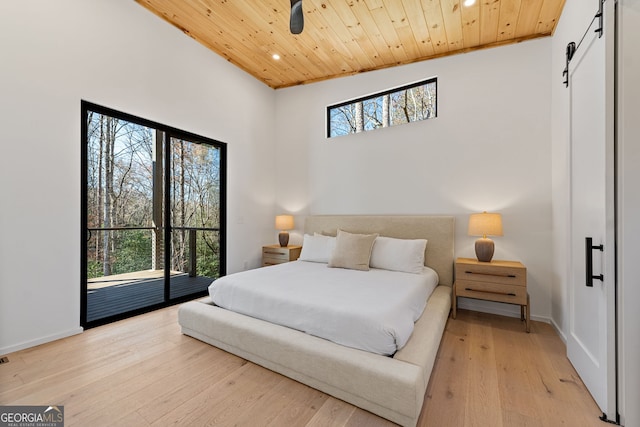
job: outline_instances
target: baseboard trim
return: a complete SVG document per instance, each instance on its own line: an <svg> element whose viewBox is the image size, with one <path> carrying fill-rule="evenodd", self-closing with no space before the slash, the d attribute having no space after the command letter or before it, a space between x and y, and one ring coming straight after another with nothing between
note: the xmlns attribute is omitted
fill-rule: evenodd
<svg viewBox="0 0 640 427"><path fill-rule="evenodd" d="M0 355L5 355L29 348L33 347L67 337L79 334L83 332L83 328L81 327L73 328L73 329L28 341L13 345L5 347L0 348Z"/></svg>
<svg viewBox="0 0 640 427"><path fill-rule="evenodd" d="M566 347L567 341L566 335L563 332L562 330L555 321L554 319L551 319L550 323L553 327L558 335L565 345Z"/></svg>

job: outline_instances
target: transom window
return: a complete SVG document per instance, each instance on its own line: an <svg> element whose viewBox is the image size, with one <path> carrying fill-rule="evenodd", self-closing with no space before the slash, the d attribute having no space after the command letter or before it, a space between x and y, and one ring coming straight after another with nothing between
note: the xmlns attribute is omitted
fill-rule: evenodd
<svg viewBox="0 0 640 427"><path fill-rule="evenodd" d="M391 89L371 95L333 105L327 107L327 138L357 133L433 118L437 116L437 78L431 78L422 81Z"/></svg>

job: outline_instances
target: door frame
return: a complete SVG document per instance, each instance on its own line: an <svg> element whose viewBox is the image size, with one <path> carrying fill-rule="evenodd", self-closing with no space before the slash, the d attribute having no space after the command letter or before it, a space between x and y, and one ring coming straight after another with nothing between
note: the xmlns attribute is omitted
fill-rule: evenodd
<svg viewBox="0 0 640 427"><path fill-rule="evenodd" d="M166 262L171 251L165 245L164 291L164 302L147 306L111 316L90 321L87 318L88 310L87 293L88 289L87 274L87 243L89 235L87 228L88 216L87 172L88 168L87 159L87 112L91 111L128 121L163 132L165 136L163 143L165 154L164 158L167 163L167 148L170 136L208 145L220 150L219 177L220 181L219 196L219 212L220 219L219 232L219 277L226 275L226 247L227 235L226 231L227 167L227 143L218 141L165 125L87 101L81 99L81 200L80 243L81 247L80 274L80 323L82 328L87 329L120 320L208 295L206 290L170 299L170 264ZM164 226L164 245L170 244L170 227ZM169 197L168 188L164 193L165 204ZM164 169L165 183L169 174Z"/></svg>

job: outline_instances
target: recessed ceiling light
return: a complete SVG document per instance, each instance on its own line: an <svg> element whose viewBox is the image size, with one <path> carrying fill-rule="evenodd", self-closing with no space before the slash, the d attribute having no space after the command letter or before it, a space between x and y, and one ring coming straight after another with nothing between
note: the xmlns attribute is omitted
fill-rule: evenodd
<svg viewBox="0 0 640 427"><path fill-rule="evenodd" d="M279 55L276 53L275 52L272 56L272 57L274 60L278 60L280 59L280 55Z"/></svg>
<svg viewBox="0 0 640 427"><path fill-rule="evenodd" d="M465 0L463 4L467 7L471 6L475 4L476 0Z"/></svg>

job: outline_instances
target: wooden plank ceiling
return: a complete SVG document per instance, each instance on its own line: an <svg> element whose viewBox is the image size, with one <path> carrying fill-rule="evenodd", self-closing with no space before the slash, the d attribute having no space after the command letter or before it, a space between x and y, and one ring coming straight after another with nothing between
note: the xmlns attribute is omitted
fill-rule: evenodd
<svg viewBox="0 0 640 427"><path fill-rule="evenodd" d="M135 0L140 4L204 45L273 88L279 88L312 82L489 47L552 35L558 22L565 0L478 0L470 6L465 6L465 0L303 0L304 30L300 35L292 35L289 31L290 0ZM279 55L279 60L272 59L274 54Z"/></svg>

